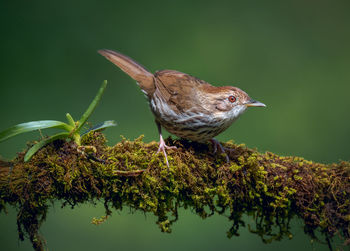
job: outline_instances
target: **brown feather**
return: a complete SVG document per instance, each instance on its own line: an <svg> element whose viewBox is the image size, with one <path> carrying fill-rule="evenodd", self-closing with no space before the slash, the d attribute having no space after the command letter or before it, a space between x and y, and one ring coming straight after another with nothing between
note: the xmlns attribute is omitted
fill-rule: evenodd
<svg viewBox="0 0 350 251"><path fill-rule="evenodd" d="M163 70L155 73L156 83L156 87L160 92L162 96L168 103L172 108L180 112L183 112L192 108L196 106L200 105L199 100L195 98L198 94L199 87L206 85L211 85L206 82L190 75L180 72L173 70Z"/></svg>
<svg viewBox="0 0 350 251"><path fill-rule="evenodd" d="M103 50L99 50L98 52L120 68L122 70L132 78L138 82L140 87L149 97L152 96L155 90L154 75L150 72L144 67L130 58L120 53L105 49Z"/></svg>

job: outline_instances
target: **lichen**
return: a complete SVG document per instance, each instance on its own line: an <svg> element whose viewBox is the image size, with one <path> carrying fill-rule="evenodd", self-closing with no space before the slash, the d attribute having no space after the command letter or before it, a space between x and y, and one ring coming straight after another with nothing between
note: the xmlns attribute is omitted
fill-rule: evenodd
<svg viewBox="0 0 350 251"><path fill-rule="evenodd" d="M294 237L290 231L290 220L295 216L303 219L305 232L316 240L316 232L321 232L331 249L331 237L339 234L344 240L344 245L350 245L350 163L343 161L339 163L326 165L309 161L299 157L283 157L269 152L260 153L245 146L227 142L224 146L229 149L230 163L226 163L225 155L213 155L211 145L194 143L183 140L166 139L168 144L175 145L178 149L168 150L169 170L162 154L156 155L158 145L156 142L144 143L142 136L132 141L125 139L111 147L107 145L104 135L98 131L86 135L82 140L83 146L93 146L93 151L84 152L84 148L79 149L75 143L57 140L43 148L28 162L23 161L24 152L20 154L11 162L0 161L0 213L8 205L18 208L17 225L20 239L29 238L35 250L44 250L46 241L38 234L40 228L53 201L61 201L63 206L74 206L87 202L96 203L103 201L105 208L105 215L98 219L93 218L93 224L100 224L107 220L114 210L120 210L127 205L130 209L153 213L158 217L157 223L163 232L171 232L171 226L178 218L179 207L188 208L204 219L214 214L226 215L233 225L227 232L227 237L238 236L240 227L247 225L242 218L246 213L255 219L255 225L248 225L248 229L261 237L264 242Z"/></svg>

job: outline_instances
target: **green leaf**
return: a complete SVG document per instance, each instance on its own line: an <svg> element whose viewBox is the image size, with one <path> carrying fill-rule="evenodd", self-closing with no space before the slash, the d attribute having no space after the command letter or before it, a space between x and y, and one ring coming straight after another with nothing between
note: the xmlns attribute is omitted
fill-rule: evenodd
<svg viewBox="0 0 350 251"><path fill-rule="evenodd" d="M29 149L25 155L24 157L24 161L26 162L30 160L34 154L44 146L51 142L56 141L54 140L66 138L69 136L69 133L65 132L61 133L59 133L49 137L50 138L45 139L40 141Z"/></svg>
<svg viewBox="0 0 350 251"><path fill-rule="evenodd" d="M117 126L116 122L113 120L108 120L110 121L105 121L101 123L96 125L83 133L81 136L82 136L90 132L91 131L95 131L104 129L110 127Z"/></svg>
<svg viewBox="0 0 350 251"><path fill-rule="evenodd" d="M89 117L90 117L92 113L95 109L99 102L104 92L107 85L107 80L104 80L97 94L94 99L79 121L79 124L76 130L76 131L80 132L79 131L86 122Z"/></svg>
<svg viewBox="0 0 350 251"><path fill-rule="evenodd" d="M56 128L60 128L68 131L72 130L72 127L65 123L59 121L51 120L44 120L40 121L35 121L24 123L19 124L9 128L1 132L0 133L0 142L4 141L19 134L37 130L39 129Z"/></svg>
<svg viewBox="0 0 350 251"><path fill-rule="evenodd" d="M75 123L73 117L68 113L66 113L66 117L69 124L70 125L73 127L75 127Z"/></svg>

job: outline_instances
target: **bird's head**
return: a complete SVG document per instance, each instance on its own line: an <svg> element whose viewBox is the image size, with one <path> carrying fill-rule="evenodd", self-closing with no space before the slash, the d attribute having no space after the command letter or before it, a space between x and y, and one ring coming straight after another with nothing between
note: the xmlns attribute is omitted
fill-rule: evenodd
<svg viewBox="0 0 350 251"><path fill-rule="evenodd" d="M208 86L205 91L207 94L210 101L211 108L218 114L225 114L225 117L232 118L236 118L248 108L246 107L266 107L266 105L249 97L247 93L240 89L236 87L230 86L216 87L212 86Z"/></svg>

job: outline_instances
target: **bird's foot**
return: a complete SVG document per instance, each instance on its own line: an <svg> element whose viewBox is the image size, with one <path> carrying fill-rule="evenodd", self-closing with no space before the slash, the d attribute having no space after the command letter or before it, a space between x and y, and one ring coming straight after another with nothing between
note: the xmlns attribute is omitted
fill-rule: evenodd
<svg viewBox="0 0 350 251"><path fill-rule="evenodd" d="M228 152L234 151L232 149L228 149L222 146L220 142L217 140L213 138L213 139L209 140L212 142L214 150L213 152L214 154L219 151L220 153L224 153L226 157L226 162L229 163L230 161L229 157L227 153Z"/></svg>
<svg viewBox="0 0 350 251"><path fill-rule="evenodd" d="M167 146L162 136L160 136L159 148L158 149L157 154L161 153L159 152L163 152L163 153L165 157L166 162L168 170L169 170L169 164L166 152L166 149L177 149L177 147L175 146Z"/></svg>

